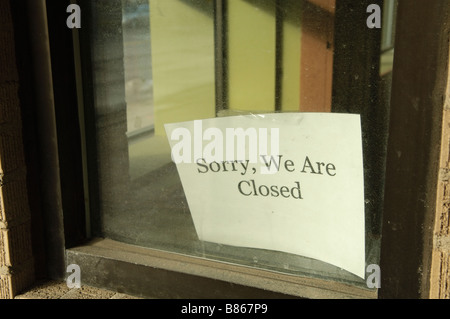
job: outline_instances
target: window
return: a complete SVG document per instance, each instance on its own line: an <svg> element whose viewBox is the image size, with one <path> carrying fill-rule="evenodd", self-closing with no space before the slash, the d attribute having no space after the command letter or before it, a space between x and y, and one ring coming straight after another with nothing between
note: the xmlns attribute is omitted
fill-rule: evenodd
<svg viewBox="0 0 450 319"><path fill-rule="evenodd" d="M124 0L120 1L82 1L84 24L80 32L81 59L78 67L84 68L83 85L84 103L82 129L87 137L84 145L87 157L85 168L89 198L88 228L93 238L104 238L184 258L217 262L217 271L229 264L289 276L349 284L353 294L371 296L377 293L367 288L366 281L335 266L310 258L274 251L229 246L199 241L175 165L172 161L163 125L167 123L251 113L284 112L336 112L362 114L366 188L366 265L379 264L384 171L387 131L388 100L383 98L382 92L389 89L389 82L382 80L384 61L382 55L394 45L391 36L395 18L393 5L387 5L385 23L382 30L366 28L366 13L364 4L347 1L321 0L290 1L268 0ZM363 27L356 29L355 16Z"/></svg>

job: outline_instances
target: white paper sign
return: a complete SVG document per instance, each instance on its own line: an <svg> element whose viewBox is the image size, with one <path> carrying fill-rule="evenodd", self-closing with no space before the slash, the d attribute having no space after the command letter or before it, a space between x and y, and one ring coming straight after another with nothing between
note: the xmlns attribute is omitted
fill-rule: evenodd
<svg viewBox="0 0 450 319"><path fill-rule="evenodd" d="M200 240L234 246L267 249L300 255L320 260L342 268L364 279L365 272L365 231L363 166L360 115L328 113L284 113L226 117L164 125L172 150L172 158L176 163L198 236Z"/></svg>

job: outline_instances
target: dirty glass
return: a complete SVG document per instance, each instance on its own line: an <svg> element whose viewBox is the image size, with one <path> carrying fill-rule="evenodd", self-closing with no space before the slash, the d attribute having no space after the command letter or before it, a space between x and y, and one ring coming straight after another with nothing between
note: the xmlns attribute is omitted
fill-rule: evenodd
<svg viewBox="0 0 450 319"><path fill-rule="evenodd" d="M352 0L342 7L339 0L204 0L99 0L89 2L89 14L83 30L86 34L83 45L89 45L92 70L92 110L87 112L86 129L92 133L88 139L92 234L140 246L295 275L309 276L346 282L365 287L365 281L339 268L314 259L275 251L229 246L199 241L176 168L172 160L163 124L239 114L278 112L334 112L357 113L362 115L365 157L367 264L378 264L384 154L395 25L395 2L387 0L383 7L381 30L368 28L366 6L354 5ZM353 49L371 58L356 62L345 50L358 35L372 45ZM351 29L356 22L347 21L346 15L357 10L361 10L358 31Z"/></svg>

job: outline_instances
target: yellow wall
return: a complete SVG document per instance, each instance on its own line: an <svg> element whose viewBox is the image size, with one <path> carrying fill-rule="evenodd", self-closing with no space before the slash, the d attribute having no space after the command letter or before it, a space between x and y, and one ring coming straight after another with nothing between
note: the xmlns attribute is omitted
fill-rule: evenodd
<svg viewBox="0 0 450 319"><path fill-rule="evenodd" d="M163 124L167 123L214 117L215 113L214 23L212 1L193 1L189 4L182 0L150 0L150 15L154 95L155 135L165 135Z"/></svg>
<svg viewBox="0 0 450 319"><path fill-rule="evenodd" d="M301 1L297 0L283 0L283 6L284 18L283 22L282 63L283 70L281 84L282 84L281 107L282 111L299 111L300 101L300 75L301 69L300 65L301 59L301 30L300 19L301 13L300 5Z"/></svg>
<svg viewBox="0 0 450 319"><path fill-rule="evenodd" d="M163 123L215 117L215 77L213 0L150 0L150 14L154 97L155 131L156 135L164 135ZM256 112L275 112L276 50L276 13L275 0L227 0L227 40L227 81L229 109ZM281 3L284 9L282 52L282 64L283 70L281 78L282 91L281 98L281 110L286 111L298 111L300 102L300 7L297 0L285 0Z"/></svg>
<svg viewBox="0 0 450 319"><path fill-rule="evenodd" d="M228 39L228 82L229 108L233 110L241 110L259 112L271 112L275 110L276 53L276 0L228 0L227 4L228 10ZM298 0L285 0L281 3L283 12L282 33L282 66L281 85L282 89L281 100L281 110L286 111L298 111L300 102L300 6Z"/></svg>
<svg viewBox="0 0 450 319"><path fill-rule="evenodd" d="M271 0L254 1L238 0L228 0L228 40L228 92L229 108L235 110L262 111L274 111L275 107L275 27L275 1Z"/></svg>

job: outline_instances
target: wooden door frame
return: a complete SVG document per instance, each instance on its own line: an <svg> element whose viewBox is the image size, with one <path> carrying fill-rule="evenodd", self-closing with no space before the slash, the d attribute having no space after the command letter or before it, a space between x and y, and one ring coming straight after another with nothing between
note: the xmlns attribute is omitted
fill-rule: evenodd
<svg viewBox="0 0 450 319"><path fill-rule="evenodd" d="M440 239L448 239L448 224L443 226L443 221L449 214L447 205L439 193L442 189L448 167L443 151L448 148L448 135L449 127L448 110L449 34L450 8L447 2L423 0L400 0L398 8L396 41L394 62L388 147L381 255L381 283L380 296L384 298L422 298L439 297L434 292L442 282L439 278L448 282L448 268L432 274L432 268L448 257L449 245L433 260L432 256L436 253L437 241L435 228L446 230Z"/></svg>

